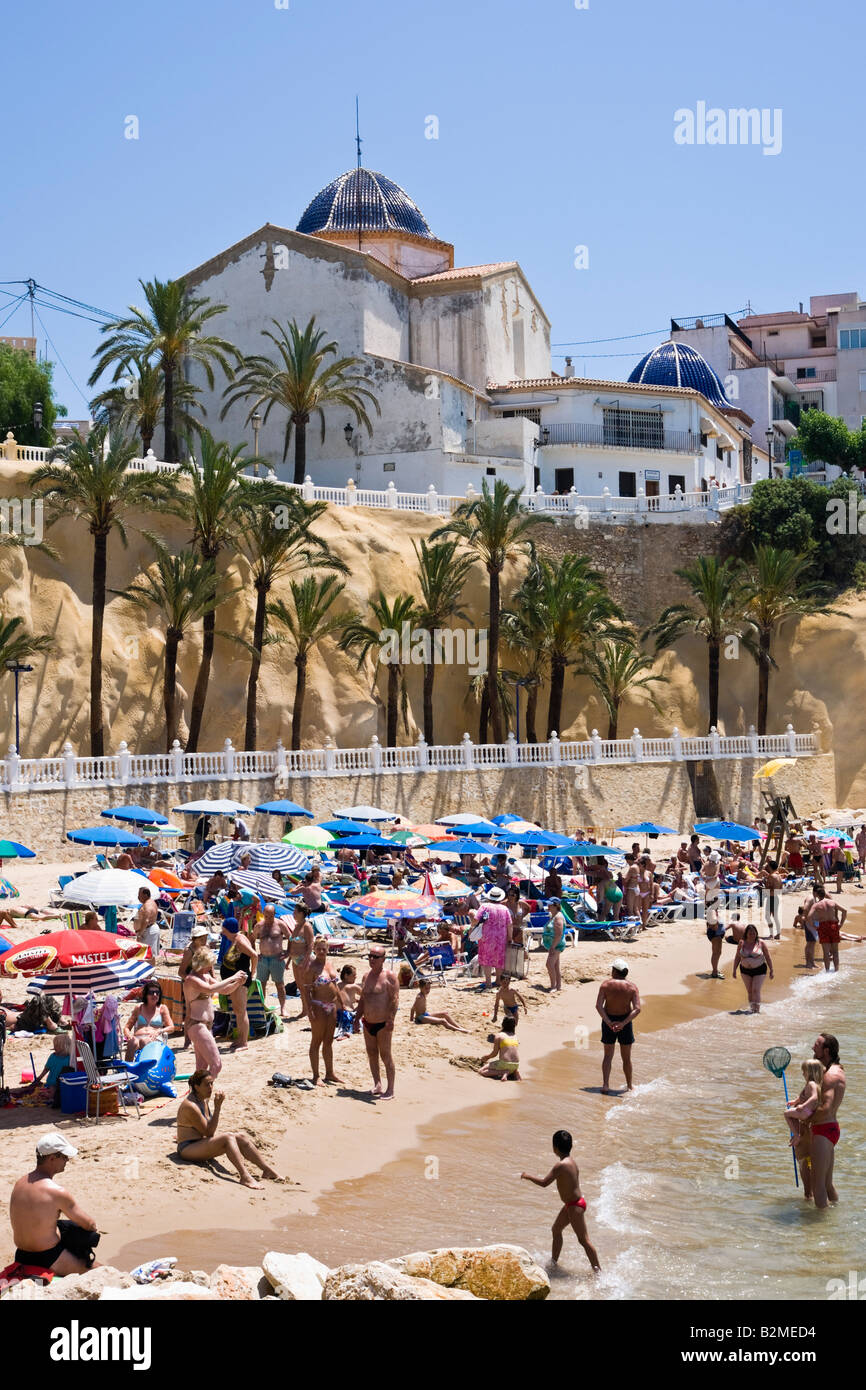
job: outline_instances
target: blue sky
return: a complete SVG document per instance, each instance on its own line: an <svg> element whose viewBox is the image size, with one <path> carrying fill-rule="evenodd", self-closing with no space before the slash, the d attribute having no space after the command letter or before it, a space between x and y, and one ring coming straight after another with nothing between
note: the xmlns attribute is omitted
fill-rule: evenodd
<svg viewBox="0 0 866 1390"><path fill-rule="evenodd" d="M791 308L812 294L865 289L862 165L863 96L856 61L866 30L862 0L587 0L525 0L290 0L286 10L269 0L152 0L147 6L89 0L83 8L46 0L4 14L4 96L6 149L0 282L32 277L50 289L114 312L139 299L137 278L175 277L268 222L293 227L313 193L354 162L354 98L360 96L364 163L399 182L418 203L435 234L456 244L456 264L518 259L553 323L553 343L645 333L649 336L573 348L577 373L620 378L667 329L671 315ZM782 110L782 150L770 157L757 145L676 145L674 111L707 107ZM56 368L58 395L74 418L84 414L87 385L97 325L42 309L43 324L70 373ZM0 329L0 334L29 334L30 311L22 307ZM0 296L0 323L20 290L6 283ZM138 116L139 140L124 139L125 117ZM574 269L574 247L588 246L589 267ZM425 118L438 116L439 139L425 139Z"/></svg>

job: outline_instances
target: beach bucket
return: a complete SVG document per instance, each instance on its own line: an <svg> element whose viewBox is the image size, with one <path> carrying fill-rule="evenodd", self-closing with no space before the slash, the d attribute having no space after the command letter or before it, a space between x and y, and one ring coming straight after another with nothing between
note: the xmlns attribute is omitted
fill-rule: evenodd
<svg viewBox="0 0 866 1390"><path fill-rule="evenodd" d="M76 1114L85 1112L86 1104L88 1081L86 1073L74 1073L60 1076L60 1089L61 1111L65 1114Z"/></svg>

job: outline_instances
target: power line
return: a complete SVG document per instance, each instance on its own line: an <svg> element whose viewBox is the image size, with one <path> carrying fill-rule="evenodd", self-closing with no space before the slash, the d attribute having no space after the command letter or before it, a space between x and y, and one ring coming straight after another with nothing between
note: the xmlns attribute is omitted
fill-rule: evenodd
<svg viewBox="0 0 866 1390"><path fill-rule="evenodd" d="M561 347L578 346L616 341L622 341L649 336L654 336L659 333L668 331L667 326L662 328L618 336L598 338L589 340L576 340L551 344L554 347Z"/></svg>
<svg viewBox="0 0 866 1390"><path fill-rule="evenodd" d="M27 293L25 291L13 305L8 315L0 323L0 328L2 328L9 320L23 303L27 297Z"/></svg>
<svg viewBox="0 0 866 1390"><path fill-rule="evenodd" d="M75 389L85 403L89 415L91 407L91 403L72 376L51 338L38 311L36 311L36 317L45 334L46 340L51 347L67 376Z"/></svg>

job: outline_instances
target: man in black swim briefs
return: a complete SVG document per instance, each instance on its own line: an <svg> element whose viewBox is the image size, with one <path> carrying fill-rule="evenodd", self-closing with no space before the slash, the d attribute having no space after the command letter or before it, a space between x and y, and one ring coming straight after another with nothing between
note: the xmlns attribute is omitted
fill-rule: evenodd
<svg viewBox="0 0 866 1390"><path fill-rule="evenodd" d="M600 987L596 1003L596 1008L602 1019L603 1060L602 1065L602 1094L610 1094L609 1081L615 1047L619 1042L620 1052L627 1091L633 1090L633 1076L631 1060L631 1048L634 1042L633 1021L641 1011L641 1002L637 986L627 980L628 964L623 958L617 958L612 964L610 977L604 981Z"/></svg>
<svg viewBox="0 0 866 1390"><path fill-rule="evenodd" d="M84 1272L93 1265L93 1246L98 1239L96 1223L56 1180L78 1151L60 1133L49 1133L40 1139L36 1148L36 1168L18 1180L13 1188L10 1201L10 1220L16 1245L15 1262L21 1266L52 1271L59 1276ZM69 1220L59 1221L62 1213Z"/></svg>
<svg viewBox="0 0 866 1390"><path fill-rule="evenodd" d="M393 1029L399 1003L399 983L395 973L384 969L385 947L375 943L371 948L368 956L370 968L363 980L353 1028L357 1033L363 1024L364 1039L373 1082L372 1096L376 1098L391 1099L394 1095L395 1067L392 1054ZM386 1091L382 1092L380 1064L386 1069Z"/></svg>

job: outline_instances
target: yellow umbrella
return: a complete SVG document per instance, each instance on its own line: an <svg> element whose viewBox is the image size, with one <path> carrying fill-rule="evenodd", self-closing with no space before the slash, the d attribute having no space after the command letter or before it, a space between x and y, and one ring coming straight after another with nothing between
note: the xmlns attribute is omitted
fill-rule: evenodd
<svg viewBox="0 0 866 1390"><path fill-rule="evenodd" d="M754 775L754 780L771 778L784 767L788 766L792 766L796 763L796 759L790 758L776 758L763 765Z"/></svg>

